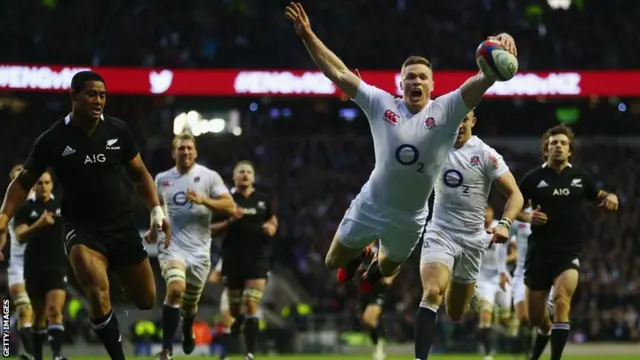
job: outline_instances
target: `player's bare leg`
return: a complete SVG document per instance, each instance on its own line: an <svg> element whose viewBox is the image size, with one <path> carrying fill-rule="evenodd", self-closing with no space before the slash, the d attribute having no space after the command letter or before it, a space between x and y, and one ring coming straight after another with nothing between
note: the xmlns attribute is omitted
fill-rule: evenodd
<svg viewBox="0 0 640 360"><path fill-rule="evenodd" d="M362 281L360 285L360 290L364 292L371 292L376 290L380 291L382 289L375 289L383 283L383 278L388 278L395 277L400 270L402 264L404 263L405 259L399 262L390 259L387 254L384 248L380 246L380 248L364 274L363 273ZM369 255L369 252L364 252L365 257Z"/></svg>
<svg viewBox="0 0 640 360"><path fill-rule="evenodd" d="M352 279L355 275L359 266L366 258L369 255L370 251L368 247L356 248L350 248L341 243L339 236L336 232L333 238L329 249L325 258L325 265L332 270L338 270L338 281L342 283Z"/></svg>
<svg viewBox="0 0 640 360"><path fill-rule="evenodd" d="M157 357L162 360L170 359L173 351L173 340L179 324L180 318L180 308L186 288L186 264L181 260L169 260L161 265L166 284L166 290L163 307L162 318L162 328L163 332L162 347L162 351Z"/></svg>
<svg viewBox="0 0 640 360"><path fill-rule="evenodd" d="M39 299L33 298L33 307L34 329L33 336L34 344L33 355L35 360L43 360L43 347L47 337L47 333L46 328L47 324L45 303L44 299Z"/></svg>
<svg viewBox="0 0 640 360"><path fill-rule="evenodd" d="M478 335L478 339L483 346L485 360L491 359L494 352L494 335L492 331L494 308L493 304L485 299L481 299L479 305L480 309L479 314Z"/></svg>
<svg viewBox="0 0 640 360"><path fill-rule="evenodd" d="M243 292L244 320L244 331L246 347L246 354L245 359L253 359L255 355L260 330L259 327L259 319L258 314L259 306L264 290L266 283L266 279L250 279L245 281L245 288Z"/></svg>
<svg viewBox="0 0 640 360"><path fill-rule="evenodd" d="M202 285L198 285L188 282L187 283L180 308L182 320L182 331L183 335L182 340L182 346L184 354L191 354L195 348L196 345L193 330L193 326L198 309L198 304L200 300L202 292L204 289L204 282Z"/></svg>
<svg viewBox="0 0 640 360"><path fill-rule="evenodd" d="M156 286L153 273L149 259L147 258L138 263L133 265L114 267L113 269L123 287L128 299L132 300L138 309L143 310L149 310L153 308L156 298Z"/></svg>
<svg viewBox="0 0 640 360"><path fill-rule="evenodd" d="M538 360L549 342L551 335L551 329L547 304L549 295L549 290L540 291L527 289L526 290L526 297L527 311L529 316L529 320L532 327L537 327L538 329L531 352L530 360Z"/></svg>
<svg viewBox="0 0 640 360"><path fill-rule="evenodd" d="M553 323L551 333L551 355L550 360L560 360L569 335L570 325L570 314L571 300L578 284L579 274L576 269L568 269L563 272L555 279L554 283L553 302L554 306L553 313Z"/></svg>
<svg viewBox="0 0 640 360"><path fill-rule="evenodd" d="M415 328L415 356L416 360L427 360L436 329L437 311L442 303L449 284L451 273L449 267L443 263L437 262L432 262L421 265L420 272L423 292L420 304L416 315Z"/></svg>
<svg viewBox="0 0 640 360"><path fill-rule="evenodd" d="M103 343L108 354L112 360L125 360L122 344L122 340L116 316L112 309L110 300L109 289L109 283L107 275L108 262L105 256L83 245L74 245L69 252L69 259L75 275L83 291L89 302L90 308L91 325L98 337Z"/></svg>
<svg viewBox="0 0 640 360"><path fill-rule="evenodd" d="M377 303L372 303L367 305L362 315L361 319L364 326L368 328L371 340L375 347L373 355L373 360L382 360L386 358L386 354L384 353L383 344L380 340L380 317L382 314L383 309L381 305ZM397 272L395 276L383 278L382 283L384 288L380 291L386 291L386 287L391 285L397 275Z"/></svg>
<svg viewBox="0 0 640 360"><path fill-rule="evenodd" d="M221 337L220 342L222 347L222 351L220 357L221 360L229 359L227 355L230 348L230 341L229 337L231 336L231 328L235 320L230 311L228 307L225 309L221 309L221 320L223 328L223 333Z"/></svg>
<svg viewBox="0 0 640 360"><path fill-rule="evenodd" d="M17 326L24 353L23 359L29 359L29 356L33 356L34 347L32 331L33 320L33 311L30 299L26 291L24 283L10 285L9 290L10 294L17 312Z"/></svg>
<svg viewBox="0 0 640 360"><path fill-rule="evenodd" d="M463 283L452 281L446 293L446 311L453 321L461 321L469 309L471 300L474 295L476 286L476 282L467 283Z"/></svg>
<svg viewBox="0 0 640 360"><path fill-rule="evenodd" d="M46 319L48 323L47 332L54 360L58 360L67 359L61 355L62 344L64 336L63 313L63 309L66 298L66 291L57 289L47 292L45 300L45 309Z"/></svg>

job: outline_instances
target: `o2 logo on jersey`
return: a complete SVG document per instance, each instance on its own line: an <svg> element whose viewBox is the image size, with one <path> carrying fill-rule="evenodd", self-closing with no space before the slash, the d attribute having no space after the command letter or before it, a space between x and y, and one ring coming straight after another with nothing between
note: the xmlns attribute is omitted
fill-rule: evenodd
<svg viewBox="0 0 640 360"><path fill-rule="evenodd" d="M462 187L462 195L470 195L470 190L468 185L463 185L464 179L462 174L459 170L453 169L449 169L451 170L446 170L443 174L443 181L446 186L450 188L455 188Z"/></svg>
<svg viewBox="0 0 640 360"><path fill-rule="evenodd" d="M401 164L405 166L416 166L416 172L424 173L424 163L418 161L419 157L419 153L418 149L414 146L409 144L402 144L396 149L395 153L395 157L397 161Z"/></svg>
<svg viewBox="0 0 640 360"><path fill-rule="evenodd" d="M173 197L173 201L175 205L182 206L189 205L190 208L193 208L193 202L190 201L187 197L185 192L184 191L180 191L176 193L175 193Z"/></svg>

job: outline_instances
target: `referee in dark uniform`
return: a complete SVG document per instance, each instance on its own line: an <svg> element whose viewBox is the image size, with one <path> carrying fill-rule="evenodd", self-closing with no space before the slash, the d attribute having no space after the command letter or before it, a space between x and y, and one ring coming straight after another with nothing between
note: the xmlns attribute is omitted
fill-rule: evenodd
<svg viewBox="0 0 640 360"><path fill-rule="evenodd" d="M48 172L44 172L34 187L34 195L28 198L18 210L14 219L14 229L18 243L26 243L25 254L25 274L26 289L32 302L34 311L34 326L33 332L34 344L33 355L35 360L43 360L42 347L48 334L54 360L66 359L61 355L61 349L64 336L63 317L63 311L66 295L66 280L67 260L64 247L60 200L52 195L53 187L52 175Z"/></svg>
<svg viewBox="0 0 640 360"><path fill-rule="evenodd" d="M217 220L212 226L212 233L226 232L222 245L223 263L222 273L228 293L231 314L236 320L232 328L232 333L237 333L244 324L246 351L245 359L250 360L254 358L259 329L258 308L264 289L269 269L270 239L275 235L278 224L277 218L273 211L271 202L267 194L256 191L254 187L255 175L254 167L251 162L241 161L235 166L233 176L235 190L232 195L238 207L238 213L236 217Z"/></svg>
<svg viewBox="0 0 640 360"><path fill-rule="evenodd" d="M551 287L554 286L553 303L554 301L553 322L551 333L551 360L560 360L568 337L570 327L569 320L571 299L578 284L580 260L579 259L583 244L582 224L584 220L582 206L584 201L596 202L606 210L615 211L618 207L618 200L615 194L598 189L592 180L581 170L573 166L568 162L574 151L574 135L571 129L563 125L558 125L550 129L543 135L541 148L545 162L525 175L521 181L520 188L525 200L529 200L534 210L528 219L532 225L532 233L528 239L528 247L525 265L525 283L527 287L528 308L531 324L535 326L541 324L547 315L547 300ZM536 339L532 353L532 359L538 359L549 340L549 335L540 334Z"/></svg>
<svg viewBox="0 0 640 360"><path fill-rule="evenodd" d="M6 231L7 223L25 199L29 191L48 167L53 169L63 192L61 209L65 227L64 239L69 260L77 279L89 301L92 325L112 360L125 360L118 324L110 303L107 268L113 269L121 282L128 297L141 309L150 309L155 301L156 290L153 275L147 254L135 224L131 194L124 182L123 170L126 170L136 189L151 211L151 226L154 231L160 228L170 240L170 226L160 206L153 179L143 163L129 127L123 121L103 114L106 98L106 85L104 79L96 72L82 71L73 76L71 84L72 109L70 114L56 122L36 140L21 172L8 188L0 213L0 232Z"/></svg>

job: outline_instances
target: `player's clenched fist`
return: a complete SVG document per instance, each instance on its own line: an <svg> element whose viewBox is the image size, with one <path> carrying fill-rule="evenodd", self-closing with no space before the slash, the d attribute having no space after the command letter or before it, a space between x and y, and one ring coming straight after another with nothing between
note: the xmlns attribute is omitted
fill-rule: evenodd
<svg viewBox="0 0 640 360"><path fill-rule="evenodd" d="M310 22L308 17L302 5L298 2L291 2L286 8L285 13L285 17L293 22L297 35L300 36L311 32Z"/></svg>

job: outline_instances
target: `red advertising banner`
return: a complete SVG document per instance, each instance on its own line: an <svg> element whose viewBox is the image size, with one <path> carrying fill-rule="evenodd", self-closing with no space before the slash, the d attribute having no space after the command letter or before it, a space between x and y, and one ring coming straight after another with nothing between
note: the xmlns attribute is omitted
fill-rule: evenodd
<svg viewBox="0 0 640 360"><path fill-rule="evenodd" d="M341 92L319 71L294 70L190 69L168 69L99 67L0 64L0 91L29 91L52 92L69 91L71 77L78 71L87 70L97 71L105 78L109 92L115 94L193 96L336 96ZM537 97L636 96L640 95L640 70L626 71L575 71L536 72L521 72L510 81L497 83L489 90L488 95L496 97ZM394 94L399 94L400 75L398 71L382 71L364 70L360 73L366 82ZM434 97L455 89L475 73L463 71L436 71L434 75L435 81Z"/></svg>

